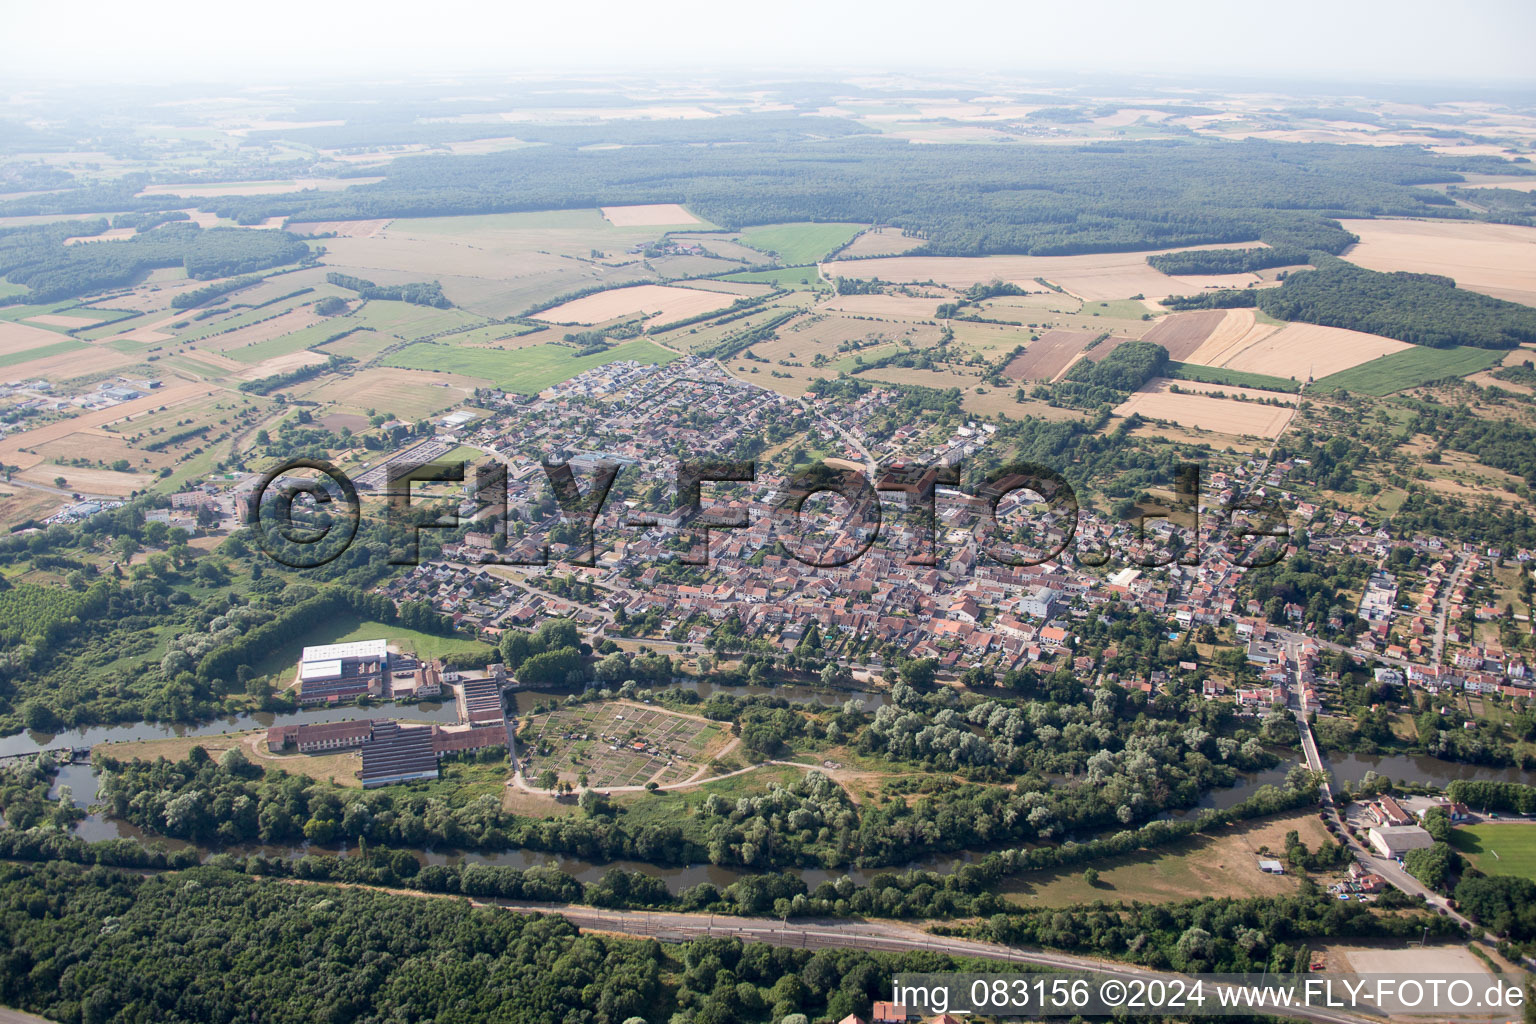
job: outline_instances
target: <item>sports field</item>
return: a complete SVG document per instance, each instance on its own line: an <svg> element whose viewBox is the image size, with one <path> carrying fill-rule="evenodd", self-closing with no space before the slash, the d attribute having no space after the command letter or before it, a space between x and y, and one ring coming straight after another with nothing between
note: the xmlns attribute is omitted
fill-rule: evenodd
<svg viewBox="0 0 1536 1024"><path fill-rule="evenodd" d="M444 371L484 379L505 390L526 394L533 394L598 366L623 360L664 365L681 356L648 341L633 340L592 355L577 356L574 348L557 344L544 344L513 350L471 348L428 342L417 343L384 357L383 364L406 369Z"/></svg>
<svg viewBox="0 0 1536 1024"><path fill-rule="evenodd" d="M1487 875L1513 875L1536 880L1536 826L1531 823L1488 823L1470 826L1459 826L1452 830L1451 844L1478 869Z"/></svg>

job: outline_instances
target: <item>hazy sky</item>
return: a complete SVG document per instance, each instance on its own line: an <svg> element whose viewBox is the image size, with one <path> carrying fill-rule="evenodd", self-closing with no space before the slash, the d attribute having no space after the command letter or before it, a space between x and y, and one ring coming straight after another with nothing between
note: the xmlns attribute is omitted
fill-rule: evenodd
<svg viewBox="0 0 1536 1024"><path fill-rule="evenodd" d="M0 78L174 81L191 78L255 83L362 73L488 71L810 68L900 71L959 69L1029 75L1032 71L1151 72L1399 81L1458 80L1489 85L1536 79L1536 1L1491 0L1462 4L1416 0L1293 0L1281 3L1073 0L885 0L852 4L828 0L775 0L761 5L728 0L497 0L269 0L248 4L182 0L66 0L3 0Z"/></svg>

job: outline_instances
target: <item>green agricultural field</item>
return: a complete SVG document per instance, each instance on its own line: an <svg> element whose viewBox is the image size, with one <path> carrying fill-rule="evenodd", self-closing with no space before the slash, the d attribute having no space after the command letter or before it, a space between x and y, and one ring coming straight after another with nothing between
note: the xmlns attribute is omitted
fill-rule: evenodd
<svg viewBox="0 0 1536 1024"><path fill-rule="evenodd" d="M516 350L479 349L424 342L411 345L384 358L381 364L408 369L446 371L491 381L504 390L532 394L598 366L617 361L628 360L665 365L681 356L648 341L634 340L613 347L601 353L577 357L574 349L562 345L544 344Z"/></svg>
<svg viewBox="0 0 1536 1024"><path fill-rule="evenodd" d="M1079 311L1080 316L1134 320L1150 319L1150 311L1140 300L1125 299L1109 301L1084 301Z"/></svg>
<svg viewBox="0 0 1536 1024"><path fill-rule="evenodd" d="M793 266L774 270L742 272L723 276L717 279L725 281L748 283L770 284L778 288L800 290L810 290L822 284L815 266Z"/></svg>
<svg viewBox="0 0 1536 1024"><path fill-rule="evenodd" d="M1491 823L1472 826L1459 826L1452 830L1451 844L1478 869L1487 875L1512 875L1536 880L1536 824L1524 823Z"/></svg>
<svg viewBox="0 0 1536 1024"><path fill-rule="evenodd" d="M1221 385L1294 393L1301 387L1297 381L1275 376L1181 362L1171 361L1165 375L1170 378Z"/></svg>
<svg viewBox="0 0 1536 1024"><path fill-rule="evenodd" d="M791 266L816 262L852 239L866 225L845 223L789 223L748 228L739 235L741 243L766 253L776 253L780 262Z"/></svg>
<svg viewBox="0 0 1536 1024"><path fill-rule="evenodd" d="M342 356L362 361L370 360L386 347L400 344L400 338L368 328L352 329L348 327L334 329L332 324L323 338L309 347L322 354ZM334 341L328 341L324 339L334 337L342 330L351 330L346 336Z"/></svg>
<svg viewBox="0 0 1536 1024"><path fill-rule="evenodd" d="M1375 396L1382 396L1435 381L1467 375L1490 367L1503 356L1504 351L1464 346L1442 349L1417 346L1372 360L1323 378L1316 383L1320 390L1340 389Z"/></svg>
<svg viewBox="0 0 1536 1024"><path fill-rule="evenodd" d="M329 338L350 328L344 317L324 320L296 331L224 353L228 357L247 363L258 363L271 358L322 345Z"/></svg>
<svg viewBox="0 0 1536 1024"><path fill-rule="evenodd" d="M484 325L488 318L456 308L443 309L390 300L369 300L360 308L348 316L335 318L335 327L332 333L352 327L368 327L409 341L462 328Z"/></svg>
<svg viewBox="0 0 1536 1024"><path fill-rule="evenodd" d="M511 323L497 323L445 335L438 339L441 343L465 346L486 346L501 341L537 331L540 327L527 324Z"/></svg>

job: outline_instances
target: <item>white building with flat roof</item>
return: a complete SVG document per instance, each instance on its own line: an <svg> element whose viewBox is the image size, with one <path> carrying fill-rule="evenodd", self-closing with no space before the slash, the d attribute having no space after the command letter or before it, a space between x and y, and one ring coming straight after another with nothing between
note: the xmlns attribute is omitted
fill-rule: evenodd
<svg viewBox="0 0 1536 1024"><path fill-rule="evenodd" d="M371 692L378 696L387 696L383 684L389 673L388 643L384 638L307 647L303 649L298 669L301 703L312 703L347 699Z"/></svg>
<svg viewBox="0 0 1536 1024"><path fill-rule="evenodd" d="M1430 833L1421 827L1412 825L1380 826L1370 829L1368 834L1373 847L1385 857L1398 858L1410 850L1432 847L1434 841Z"/></svg>
<svg viewBox="0 0 1536 1024"><path fill-rule="evenodd" d="M307 663L312 661L321 662L345 659L380 659L387 655L387 639L375 639L307 647L303 649L301 661Z"/></svg>

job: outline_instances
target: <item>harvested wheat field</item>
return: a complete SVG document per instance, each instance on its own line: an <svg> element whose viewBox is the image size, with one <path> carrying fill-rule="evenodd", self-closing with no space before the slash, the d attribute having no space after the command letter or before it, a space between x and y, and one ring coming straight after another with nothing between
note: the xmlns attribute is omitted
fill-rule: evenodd
<svg viewBox="0 0 1536 1024"><path fill-rule="evenodd" d="M1234 313L1247 313L1247 325L1251 326L1254 317L1250 310L1203 310L1174 314L1158 321L1142 340L1162 345L1167 351L1171 359L1185 361Z"/></svg>
<svg viewBox="0 0 1536 1024"><path fill-rule="evenodd" d="M243 380L256 380L264 377L288 372L306 366L323 364L328 361L326 356L306 349L273 357L251 366L240 364L241 370L234 375Z"/></svg>
<svg viewBox="0 0 1536 1024"><path fill-rule="evenodd" d="M56 478L63 477L66 482L63 487L74 492L96 495L125 496L135 491L151 487L157 478L152 475L120 472L105 469L58 465L44 462L35 465L17 474L17 479L40 484L55 485Z"/></svg>
<svg viewBox="0 0 1536 1024"><path fill-rule="evenodd" d="M119 459L127 459L136 469L155 471L176 461L177 456L168 452L149 452L133 447L125 437L98 427L93 427L35 445L33 451L47 462L66 464L72 460L83 459L91 462L110 463Z"/></svg>
<svg viewBox="0 0 1536 1024"><path fill-rule="evenodd" d="M357 177L353 178L300 178L291 180L211 182L189 182L149 185L138 196L165 195L184 197L210 198L229 196L244 196L279 195L302 191L334 192L358 185L372 184L382 181L383 177Z"/></svg>
<svg viewBox="0 0 1536 1024"><path fill-rule="evenodd" d="M660 322L679 320L728 307L733 300L722 293L662 285L640 285L613 289L571 301L534 315L534 319L554 323L597 324L623 316L643 313L659 317Z"/></svg>
<svg viewBox="0 0 1536 1024"><path fill-rule="evenodd" d="M696 224L703 223L678 204L651 204L645 205L601 207L602 214L612 224L619 227L630 227Z"/></svg>
<svg viewBox="0 0 1536 1024"><path fill-rule="evenodd" d="M1362 239L1344 255L1347 260L1372 270L1427 272L1452 277L1460 287L1512 301L1536 306L1536 227L1460 221L1389 220L1341 220L1344 227Z"/></svg>
<svg viewBox="0 0 1536 1024"><path fill-rule="evenodd" d="M1223 366L1225 362L1279 329L1279 325L1258 323L1252 309L1236 309L1226 311L1226 316L1196 349L1181 361L1211 366Z"/></svg>
<svg viewBox="0 0 1536 1024"><path fill-rule="evenodd" d="M58 314L43 314L25 318L28 322L64 328L91 327L101 322L96 318L73 316Z"/></svg>
<svg viewBox="0 0 1536 1024"><path fill-rule="evenodd" d="M389 223L390 219L371 219L371 220L292 222L288 225L287 230L297 235L311 235L332 234L338 237L374 237L380 234Z"/></svg>
<svg viewBox="0 0 1536 1024"><path fill-rule="evenodd" d="M8 366L3 370L7 380L43 378L56 383L88 374L112 371L137 362L136 358L102 346L84 344L79 347ZM68 342L57 335L52 335L55 341Z"/></svg>
<svg viewBox="0 0 1536 1024"><path fill-rule="evenodd" d="M1128 416L1134 413L1146 418L1172 421L1182 426L1227 434L1278 437L1295 411L1291 404L1273 405L1263 401L1279 397L1274 393L1227 387L1215 389L1228 396L1244 395L1254 400L1244 401L1200 393L1189 393L1185 383L1156 378L1114 410L1116 415ZM1179 386L1186 393L1173 393L1171 386Z"/></svg>
<svg viewBox="0 0 1536 1024"><path fill-rule="evenodd" d="M922 319L930 319L935 316L939 302L938 298L921 298L898 295L884 295L874 294L840 296L827 301L820 308L831 311L883 317Z"/></svg>
<svg viewBox="0 0 1536 1024"><path fill-rule="evenodd" d="M333 412L368 415L370 411L387 412L405 419L422 418L462 402L472 396L476 387L485 386L486 382L476 378L453 374L394 368L375 367L359 371L348 377L323 376L319 385L303 393L302 397L329 407Z"/></svg>
<svg viewBox="0 0 1536 1024"><path fill-rule="evenodd" d="M0 356L7 356L46 346L60 343L68 340L54 332L12 321L0 320ZM17 379L16 375L7 371L5 375L7 379Z"/></svg>
<svg viewBox="0 0 1536 1024"><path fill-rule="evenodd" d="M1147 252L1049 257L1013 256L971 257L901 256L863 260L830 262L824 269L828 277L839 276L900 282L933 282L961 289L998 279L1029 287L1040 277L1085 300L1108 301L1140 294L1153 298L1196 292L1208 287L1245 288L1258 280L1255 274L1172 276L1162 274L1146 263ZM1217 248L1221 246L1199 246L1192 249Z"/></svg>
<svg viewBox="0 0 1536 1024"><path fill-rule="evenodd" d="M1085 346L1097 336L1094 332L1056 329L1047 331L1036 341L1029 343L1025 352L1016 357L1004 368L1003 375L1012 380L1053 380L1073 362Z"/></svg>
<svg viewBox="0 0 1536 1024"><path fill-rule="evenodd" d="M901 254L926 244L924 239L906 236L897 228L878 228L865 231L858 236L841 251L841 255L860 258Z"/></svg>
<svg viewBox="0 0 1536 1024"><path fill-rule="evenodd" d="M1367 333L1304 323L1292 323L1278 330L1259 336L1221 362L1206 364L1227 368L1301 380L1318 379L1379 357L1412 348L1408 343Z"/></svg>

